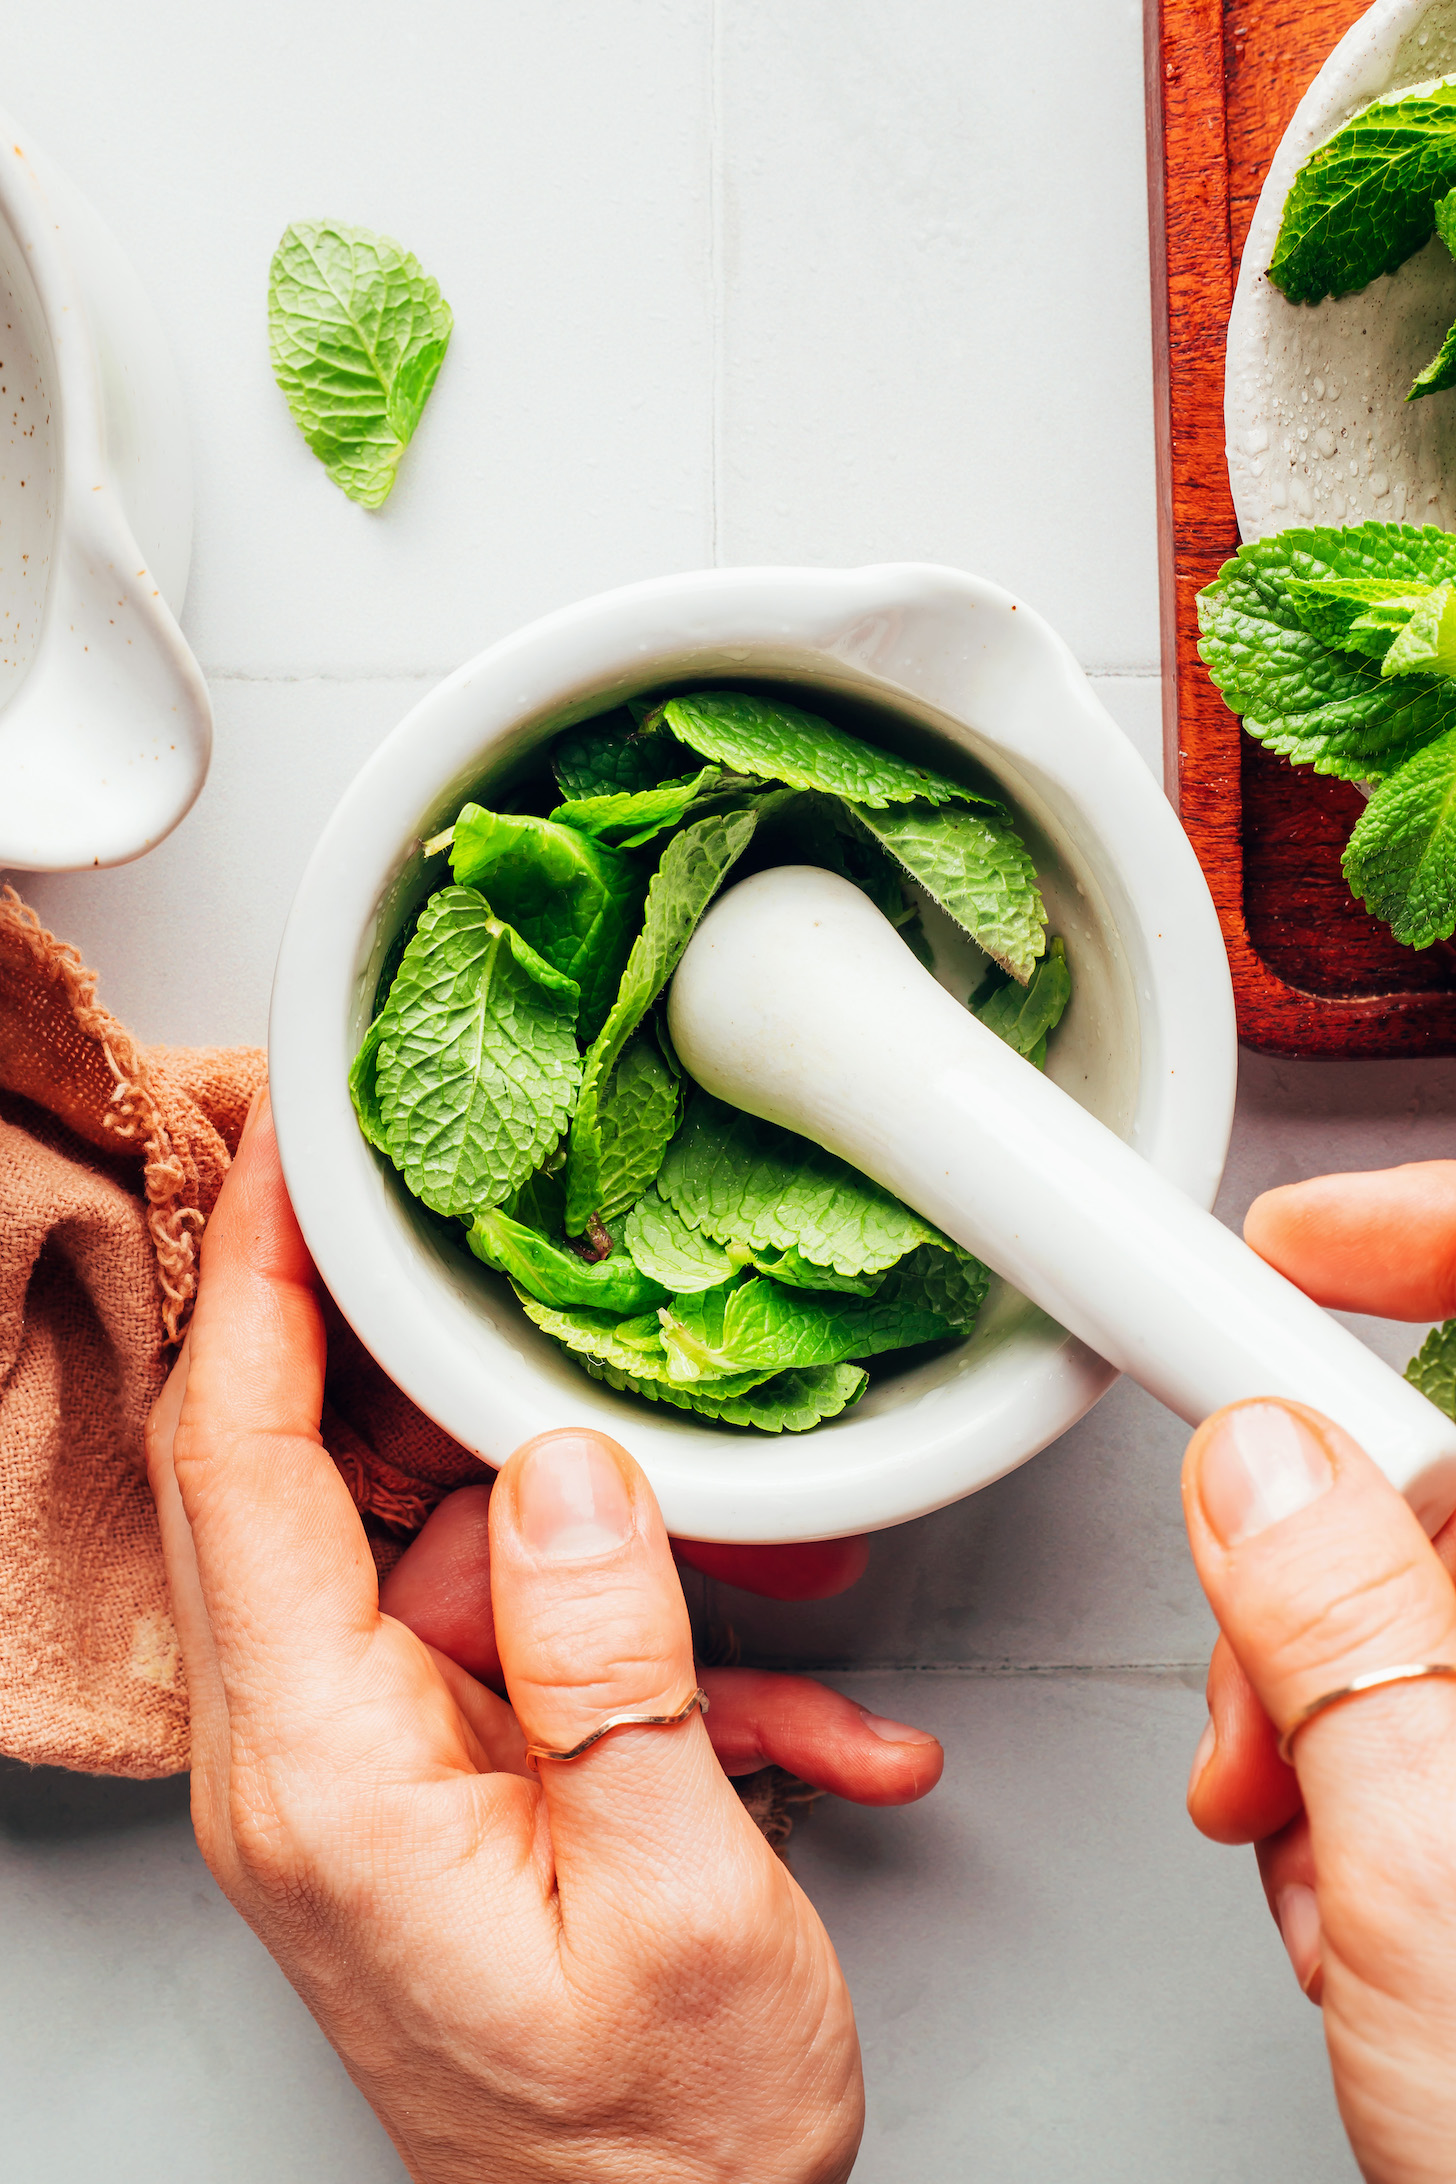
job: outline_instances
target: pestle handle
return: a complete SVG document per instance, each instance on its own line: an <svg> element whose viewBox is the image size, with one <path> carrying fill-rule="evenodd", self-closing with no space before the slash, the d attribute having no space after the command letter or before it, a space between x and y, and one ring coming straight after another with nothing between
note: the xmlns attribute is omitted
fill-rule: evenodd
<svg viewBox="0 0 1456 2184"><path fill-rule="evenodd" d="M1334 1419L1368 1451L1431 1531L1456 1507L1456 1424L1061 1089L987 1030L922 968L881 913L851 883L812 867L786 867L746 879L715 904L688 946L671 987L668 1026L692 1078L725 1101L810 1138L869 1175L929 1219L1190 1424L1239 1399L1273 1395L1306 1403Z"/></svg>

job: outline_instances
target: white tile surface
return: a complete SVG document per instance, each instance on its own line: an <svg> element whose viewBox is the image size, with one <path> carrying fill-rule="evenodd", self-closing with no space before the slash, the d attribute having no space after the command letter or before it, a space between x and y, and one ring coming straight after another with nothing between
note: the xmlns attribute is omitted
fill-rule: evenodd
<svg viewBox="0 0 1456 2184"><path fill-rule="evenodd" d="M101 970L103 998L149 1040L260 1041L277 934L319 823L358 764L437 675L541 610L633 577L721 561L940 558L998 577L1051 615L1154 772L1160 764L1142 96L1136 0L926 0L910 11L887 0L416 0L253 0L253 5L55 0L6 21L6 102L96 198L152 290L177 352L198 455L197 551L186 621L218 704L218 755L203 800L169 843L125 871L25 881L25 893ZM974 1501L877 1542L870 1578L848 1601L798 1611L723 1597L751 1653L896 1671L849 1684L883 1711L930 1721L951 1749L946 1787L909 1814L820 1809L798 1864L841 1945L861 2009L873 2101L864 2182L1333 2183L1347 2175L1313 2016L1295 1994L1244 1858L1198 1844L1180 1810L1210 1623L1185 1558L1175 1488L1183 1431L1138 1391L1123 1386L1058 1447ZM186 2177L190 2184L386 2184L399 2165L290 1992L218 1897L192 1849L175 1791L0 1772L0 2170L39 2184ZM286 219L327 213L397 232L438 276L457 313L456 341L391 504L369 515L339 497L297 439L266 366L266 259ZM1305 1066L1248 1061L1224 1213L1283 1176L1447 1151L1456 1064ZM1402 1359L1413 1337L1376 1326L1371 1338Z"/></svg>

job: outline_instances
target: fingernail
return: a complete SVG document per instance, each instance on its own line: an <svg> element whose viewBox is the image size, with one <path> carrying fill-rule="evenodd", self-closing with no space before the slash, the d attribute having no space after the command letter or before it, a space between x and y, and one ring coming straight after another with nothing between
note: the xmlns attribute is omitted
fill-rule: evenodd
<svg viewBox="0 0 1456 2184"><path fill-rule="evenodd" d="M1333 1485L1334 1473L1323 1444L1302 1418L1282 1405L1270 1402L1242 1404L1219 1418L1203 1450L1198 1472L1200 1501L1212 1529L1226 1546L1242 1542L1313 1502Z"/></svg>
<svg viewBox="0 0 1456 2184"><path fill-rule="evenodd" d="M559 1434L541 1439L526 1455L516 1482L516 1504L522 1532L528 1544L544 1557L561 1560L590 1558L620 1548L634 1532L633 1505L620 1469L602 1443L591 1435Z"/></svg>
<svg viewBox="0 0 1456 2184"><path fill-rule="evenodd" d="M1190 1772L1187 1795L1191 1799L1216 1747L1216 1732L1214 1723L1211 1717L1205 1727L1195 1751Z"/></svg>
<svg viewBox="0 0 1456 2184"><path fill-rule="evenodd" d="M881 1740L894 1744L933 1743L938 1741L929 1732L888 1718L877 1716L861 1706L858 1710L864 1724Z"/></svg>
<svg viewBox="0 0 1456 2184"><path fill-rule="evenodd" d="M1291 1884L1278 1893L1276 1900L1276 1912L1282 1938L1301 1989L1307 1992L1321 1964L1322 1930L1316 1892L1305 1884Z"/></svg>

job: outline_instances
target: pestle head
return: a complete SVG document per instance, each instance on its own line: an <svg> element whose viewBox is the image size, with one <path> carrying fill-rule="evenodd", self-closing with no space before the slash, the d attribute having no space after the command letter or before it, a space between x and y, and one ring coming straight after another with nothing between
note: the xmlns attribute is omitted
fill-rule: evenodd
<svg viewBox="0 0 1456 2184"><path fill-rule="evenodd" d="M888 1087L870 1064L888 1036L901 1062L908 1052L938 1053L949 1036L962 1053L969 1026L997 1053L992 1064L1010 1056L924 969L880 910L851 882L814 866L787 866L757 874L734 887L714 905L687 946L668 995L668 1023L675 1048L694 1081L729 1104L813 1138L861 1164L866 1158L866 1138L896 1119L882 1111Z"/></svg>

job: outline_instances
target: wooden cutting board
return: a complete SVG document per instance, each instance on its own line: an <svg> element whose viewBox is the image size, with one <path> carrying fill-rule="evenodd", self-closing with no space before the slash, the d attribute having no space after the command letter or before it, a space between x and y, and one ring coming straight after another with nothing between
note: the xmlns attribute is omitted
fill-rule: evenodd
<svg viewBox="0 0 1456 2184"><path fill-rule="evenodd" d="M1198 659L1195 595L1239 544L1225 461L1223 394L1225 333L1240 256L1266 170L1299 100L1335 44L1365 10L1364 0L1146 0L1150 187L1167 782L1212 891L1229 953L1241 1038L1254 1048L1284 1054L1383 1056L1456 1053L1456 949L1447 943L1419 952L1402 947L1351 898L1339 859L1363 803L1353 786L1289 767L1242 733Z"/></svg>

